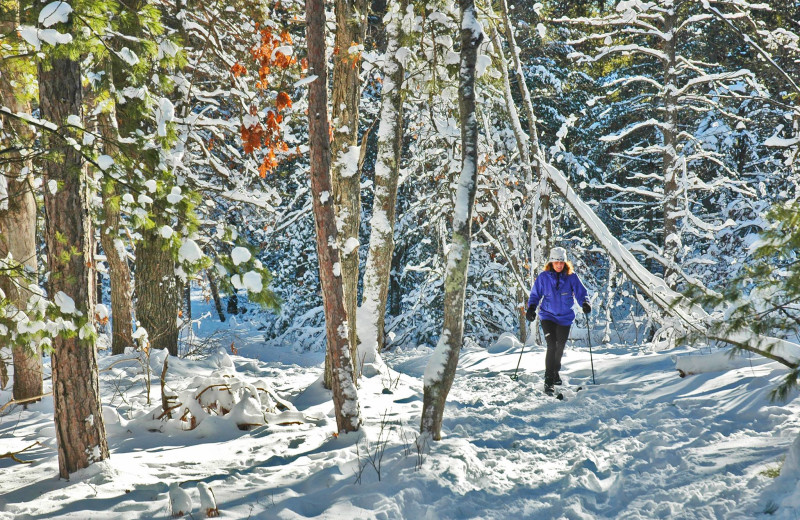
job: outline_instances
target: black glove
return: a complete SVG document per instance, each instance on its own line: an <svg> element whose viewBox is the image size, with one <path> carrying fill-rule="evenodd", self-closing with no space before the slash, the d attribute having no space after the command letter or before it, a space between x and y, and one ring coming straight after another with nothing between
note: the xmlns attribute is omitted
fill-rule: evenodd
<svg viewBox="0 0 800 520"><path fill-rule="evenodd" d="M536 305L529 305L526 311L526 319L529 321L534 321L536 316Z"/></svg>
<svg viewBox="0 0 800 520"><path fill-rule="evenodd" d="M589 303L588 302L584 302L582 305L582 309L584 313L585 314L589 314L591 311L591 307Z"/></svg>

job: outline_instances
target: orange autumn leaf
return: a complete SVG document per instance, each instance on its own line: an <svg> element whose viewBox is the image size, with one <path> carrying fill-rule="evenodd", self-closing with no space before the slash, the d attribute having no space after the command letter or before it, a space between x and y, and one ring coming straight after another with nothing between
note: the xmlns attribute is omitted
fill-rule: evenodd
<svg viewBox="0 0 800 520"><path fill-rule="evenodd" d="M281 92L277 95L276 106L277 110L282 110L285 108L292 108L292 102L290 96L285 92Z"/></svg>
<svg viewBox="0 0 800 520"><path fill-rule="evenodd" d="M241 64L237 62L231 67L231 71L235 77L238 77L243 75L247 73L247 69Z"/></svg>

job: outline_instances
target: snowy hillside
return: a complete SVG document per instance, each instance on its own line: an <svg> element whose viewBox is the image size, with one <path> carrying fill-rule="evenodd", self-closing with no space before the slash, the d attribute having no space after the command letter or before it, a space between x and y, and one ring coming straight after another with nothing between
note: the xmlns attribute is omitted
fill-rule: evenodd
<svg viewBox="0 0 800 520"><path fill-rule="evenodd" d="M759 358L733 360L724 372L710 372L679 378L673 356L698 352L688 347L672 351L618 344L593 347L597 384L592 385L589 352L580 328L575 328L564 359L565 401L558 401L542 394L544 350L532 344L525 348L516 381L512 379L522 346L508 334L492 345L470 345L462 351L458 373L445 410L444 439L426 449L416 447L424 367L432 350L426 346L386 354L386 366L366 365L358 391L366 424L361 432L337 438L331 396L320 385L322 353L298 353L287 349L257 350L256 335L234 320L214 337L234 340L239 356L222 351L196 360L170 358L166 379L168 392L185 401L207 386L205 398L216 392L209 416L195 406L196 428L188 432L189 421L152 419L161 413L160 379L163 353L151 356L151 404L147 406L144 368L133 354L101 357L101 386L111 457L63 481L59 481L51 396L25 410L18 406L5 409L0 417L0 454L36 445L17 456L31 465L0 458L0 518L17 520L42 518L107 519L170 518L170 485L187 491L193 519L206 516L200 493L207 483L223 518L644 518L797 518L800 513L798 452L791 455L776 479L782 461L800 431L800 404L795 393L788 404L770 404L768 391L785 373L779 365ZM268 424L241 431L236 423L264 423ZM11 398L8 388L0 394L3 404Z"/></svg>

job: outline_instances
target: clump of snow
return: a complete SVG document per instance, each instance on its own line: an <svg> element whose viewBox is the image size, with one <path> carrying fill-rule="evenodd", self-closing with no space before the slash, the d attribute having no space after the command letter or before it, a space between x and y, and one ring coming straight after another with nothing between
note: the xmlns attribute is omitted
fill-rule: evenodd
<svg viewBox="0 0 800 520"><path fill-rule="evenodd" d="M263 287L261 274L255 271L249 271L243 275L242 279L242 283L247 290L253 293L259 293L262 291Z"/></svg>
<svg viewBox="0 0 800 520"><path fill-rule="evenodd" d="M58 291L54 297L54 303L59 307L61 314L76 314L76 306L75 302L72 298L62 291Z"/></svg>
<svg viewBox="0 0 800 520"><path fill-rule="evenodd" d="M106 170L113 166L114 162L113 158L108 155L102 155L98 157L97 162L98 165L102 170Z"/></svg>
<svg viewBox="0 0 800 520"><path fill-rule="evenodd" d="M105 320L109 318L109 311L107 306L103 304L97 304L95 307L95 315L98 320Z"/></svg>
<svg viewBox="0 0 800 520"><path fill-rule="evenodd" d="M248 249L244 247L238 246L232 249L231 258L235 267L242 263L249 261L252 255Z"/></svg>
<svg viewBox="0 0 800 520"><path fill-rule="evenodd" d="M50 27L57 23L64 23L68 22L69 16L73 10L69 3L62 1L55 1L48 4L41 10L37 21L45 27Z"/></svg>
<svg viewBox="0 0 800 520"><path fill-rule="evenodd" d="M185 239L182 244L178 252L179 260L183 262L193 263L198 261L204 256L198 244L193 239Z"/></svg>
<svg viewBox="0 0 800 520"><path fill-rule="evenodd" d="M161 99L155 113L155 117L157 125L157 134L162 137L167 135L166 125L174 119L174 106L170 100L166 98L161 98Z"/></svg>
<svg viewBox="0 0 800 520"><path fill-rule="evenodd" d="M173 228L168 225L164 225L159 229L159 233L161 237L167 239L171 238L174 232Z"/></svg>
<svg viewBox="0 0 800 520"><path fill-rule="evenodd" d="M181 201L183 197L181 188L175 185L171 190L170 194L167 195L167 201L171 204L176 204Z"/></svg>

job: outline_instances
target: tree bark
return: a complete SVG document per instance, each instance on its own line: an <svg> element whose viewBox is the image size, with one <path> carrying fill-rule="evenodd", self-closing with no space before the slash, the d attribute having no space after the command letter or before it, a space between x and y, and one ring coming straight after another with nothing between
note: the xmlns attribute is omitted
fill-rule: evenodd
<svg viewBox="0 0 800 520"><path fill-rule="evenodd" d="M332 99L332 141L330 146L333 159L330 169L334 204L338 225L340 256L345 308L347 314L349 341L351 348L351 357L355 363L357 339L356 321L359 268L358 244L361 206L360 197L360 176L357 165L359 153L350 153L352 147L357 147L359 116L360 82L359 77L362 50L365 36L368 4L366 0L335 0L334 7L337 28L335 36Z"/></svg>
<svg viewBox="0 0 800 520"><path fill-rule="evenodd" d="M111 175L106 175L103 182L102 193L102 202L104 222L100 229L100 240L108 262L111 293L112 335L112 355L123 354L126 347L133 346L132 313L133 309L131 275L126 252L120 237L120 227L121 215L119 205L119 193L116 179ZM118 116L113 98L108 104L108 111L102 112L99 116L100 131L104 142L104 152L112 158L119 159L120 150L117 145L119 141ZM113 78L113 69L109 66L106 71Z"/></svg>
<svg viewBox="0 0 800 520"><path fill-rule="evenodd" d="M31 283L36 284L38 265L36 254L36 203L32 186L32 163L16 149L7 154L8 164L6 171L0 171L0 187L4 186L5 190L0 189L0 261L10 254L15 267L10 272L0 271L0 288L10 303L20 312L25 309L31 293L26 287ZM42 362L41 351L38 345L22 345L14 344L12 350L14 371L13 398L17 400L28 399L43 394ZM5 59L0 61L0 104L7 107L16 113L30 113L30 103L17 98L18 89L23 80L19 67L19 60ZM19 3L11 2L1 10L0 32L8 35L19 23ZM27 146L34 141L34 135L27 125L14 120L8 120L9 126L21 146ZM21 45L18 54L24 54Z"/></svg>
<svg viewBox="0 0 800 520"><path fill-rule="evenodd" d="M72 130L60 128L57 136L51 133L44 134L46 150L58 155L44 163L45 242L47 247L49 276L48 293L52 299L62 292L73 300L80 315L64 316L90 328L93 315L93 300L94 293L92 227L89 212L89 193L82 155L69 144L68 138L81 143L82 137ZM100 402L96 347L93 335L78 334L72 337L57 336L53 341L52 368L56 434L59 458L59 473L62 478L69 478L69 474L108 457L108 449ZM82 95L79 62L69 59L44 59L38 64L41 117L62 126L70 115L82 116ZM65 24L71 31L71 21Z"/></svg>
<svg viewBox="0 0 800 520"><path fill-rule="evenodd" d="M336 420L339 432L357 431L361 424L349 338L347 317L343 300L343 293L334 210L331 199L330 152L329 127L327 109L327 66L325 56L325 13L323 0L307 0L306 5L309 74L318 76L309 86L309 108L310 172L313 210L317 240L317 248L326 322L327 355L331 368L331 383Z"/></svg>
<svg viewBox="0 0 800 520"><path fill-rule="evenodd" d="M664 80L663 107L665 114L665 124L660 126L663 136L663 157L662 172L664 180L663 209L663 241L664 279L671 290L676 288L679 277L676 267L681 245L680 217L679 202L680 190L678 180L680 174L681 166L676 148L678 141L678 108L676 71L678 66L676 59L676 24L677 16L674 10L666 10L664 13L665 33L672 36L664 39Z"/></svg>
<svg viewBox="0 0 800 520"><path fill-rule="evenodd" d="M220 299L218 287L215 276L210 268L205 271L207 277L217 313L221 322L225 322L226 318L222 308L221 299Z"/></svg>
<svg viewBox="0 0 800 520"><path fill-rule="evenodd" d="M463 340L465 294L470 253L472 216L478 181L478 137L479 127L475 111L475 72L478 47L484 35L475 13L474 0L460 0L461 26L460 99L459 103L461 126L462 154L462 169L457 189L451 246L447 256L447 265L445 274L444 323L442 335L425 370L423 404L420 430L422 434L430 435L433 440L440 440L444 406L453 381Z"/></svg>
<svg viewBox="0 0 800 520"><path fill-rule="evenodd" d="M155 229L142 231L143 240L137 245L135 265L136 316L139 324L147 330L151 347L157 349L165 349L173 356L178 356L178 313L182 291L176 282L175 263L167 241Z"/></svg>
<svg viewBox="0 0 800 520"><path fill-rule="evenodd" d="M373 363L377 353L383 349L386 306L394 245L394 233L398 183L403 131L403 68L396 56L401 35L401 18L405 12L407 1L401 0L398 8L390 7L391 18L386 27L388 41L385 56L381 100L380 124L378 132L378 146L375 170L373 212L370 224L371 230L369 248L364 276L364 290L360 314L364 319L364 327L359 323L359 340L358 359Z"/></svg>

